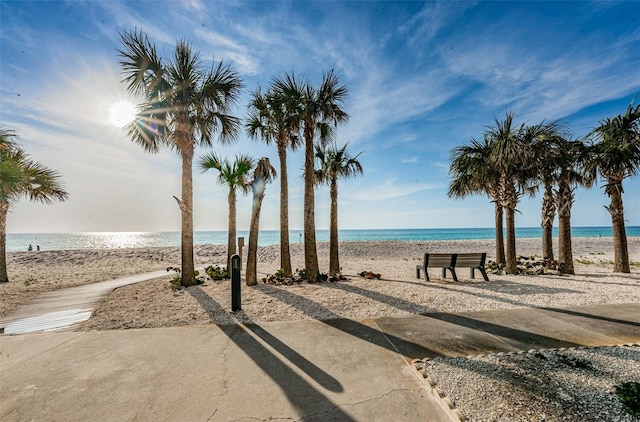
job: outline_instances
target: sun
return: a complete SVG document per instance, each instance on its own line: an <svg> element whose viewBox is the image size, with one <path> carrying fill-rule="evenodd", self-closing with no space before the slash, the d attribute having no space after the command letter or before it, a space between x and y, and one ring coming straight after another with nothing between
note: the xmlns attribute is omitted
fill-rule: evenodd
<svg viewBox="0 0 640 422"><path fill-rule="evenodd" d="M109 110L109 122L113 125L120 128L124 127L126 125L135 119L136 113L137 112L136 107L134 104L128 101L119 101L113 104L112 104Z"/></svg>

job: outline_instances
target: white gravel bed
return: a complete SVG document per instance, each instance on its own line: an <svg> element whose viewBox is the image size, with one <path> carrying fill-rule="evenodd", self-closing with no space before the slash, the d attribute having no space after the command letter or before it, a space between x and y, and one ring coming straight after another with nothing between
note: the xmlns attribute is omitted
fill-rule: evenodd
<svg viewBox="0 0 640 422"><path fill-rule="evenodd" d="M595 422L610 421L630 422L635 420L625 409L621 401L615 393L615 386L630 381L640 382L640 347L622 346L585 349L545 350L518 354L490 355L472 358L437 358L423 363L423 370L435 383L435 387L446 395L468 421L508 421L512 422L547 421L591 421Z"/></svg>

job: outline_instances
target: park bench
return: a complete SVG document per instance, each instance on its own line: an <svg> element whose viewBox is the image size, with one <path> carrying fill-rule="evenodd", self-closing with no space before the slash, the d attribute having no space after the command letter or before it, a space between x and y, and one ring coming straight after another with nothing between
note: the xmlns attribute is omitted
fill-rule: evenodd
<svg viewBox="0 0 640 422"><path fill-rule="evenodd" d="M442 268L442 277L446 279L446 270L450 271L454 281L458 281L457 275L454 269L462 267L470 269L470 274L471 278L475 278L475 269L480 271L485 281L489 281L485 268L486 253L455 253L451 254L439 253L424 253L423 265L416 265L416 277L420 279L420 270L424 271L426 280L429 281L428 267L435 268Z"/></svg>

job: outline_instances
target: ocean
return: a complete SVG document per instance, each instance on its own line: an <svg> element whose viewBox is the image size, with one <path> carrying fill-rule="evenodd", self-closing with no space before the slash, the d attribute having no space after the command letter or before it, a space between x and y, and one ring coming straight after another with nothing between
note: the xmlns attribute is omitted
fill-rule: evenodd
<svg viewBox="0 0 640 422"><path fill-rule="evenodd" d="M43 250L99 249L106 248L154 247L180 246L180 232L86 232L84 233L7 233L7 251L26 251L30 244L35 251L38 245ZM391 240L408 241L453 240L494 239L496 231L492 228L454 228L450 229L399 229L339 230L339 241ZM196 231L194 235L194 244L227 244L227 231ZM572 237L612 237L611 227L572 227ZM264 230L259 233L259 245L264 246L279 243L279 230ZM541 227L516 228L516 237L521 238L541 238ZM302 230L290 230L290 239L292 243L302 242ZM329 230L317 230L316 237L318 242L327 242L329 238ZM626 227L628 236L640 236L640 226ZM238 231L238 237L244 237L246 245L248 242L248 231ZM554 228L554 236L557 236L557 228Z"/></svg>

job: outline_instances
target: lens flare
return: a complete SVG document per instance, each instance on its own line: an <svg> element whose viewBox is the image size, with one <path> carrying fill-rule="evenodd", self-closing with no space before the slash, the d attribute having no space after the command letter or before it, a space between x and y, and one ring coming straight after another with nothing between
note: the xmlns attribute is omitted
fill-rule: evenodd
<svg viewBox="0 0 640 422"><path fill-rule="evenodd" d="M134 120L136 115L136 109L135 105L130 102L126 101L118 101L111 106L109 112L109 120L111 124L120 128L126 125Z"/></svg>

